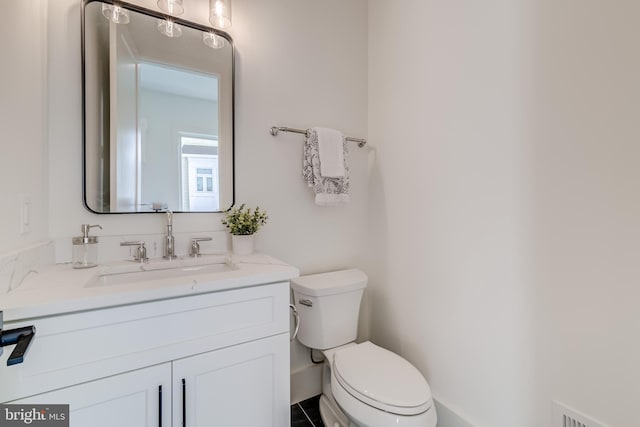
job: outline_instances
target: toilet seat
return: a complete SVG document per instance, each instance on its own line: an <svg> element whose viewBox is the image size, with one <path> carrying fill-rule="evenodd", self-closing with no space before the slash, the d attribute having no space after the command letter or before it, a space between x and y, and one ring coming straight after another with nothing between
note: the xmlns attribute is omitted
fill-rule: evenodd
<svg viewBox="0 0 640 427"><path fill-rule="evenodd" d="M333 354L332 371L338 384L350 395L369 406L391 414L410 416L424 413L432 407L432 395L428 384L420 372L406 360L392 352L382 348L370 342L366 342L340 349Z"/></svg>

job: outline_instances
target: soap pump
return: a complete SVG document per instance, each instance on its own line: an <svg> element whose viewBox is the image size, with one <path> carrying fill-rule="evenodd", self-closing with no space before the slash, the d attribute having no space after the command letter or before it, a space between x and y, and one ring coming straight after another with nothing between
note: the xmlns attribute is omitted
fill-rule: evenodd
<svg viewBox="0 0 640 427"><path fill-rule="evenodd" d="M89 236L90 229L96 227L102 229L101 225L96 225L82 224L81 228L82 236L75 237L72 239L73 247L73 256L72 267L76 269L90 268L97 266L97 246L98 240L97 236Z"/></svg>

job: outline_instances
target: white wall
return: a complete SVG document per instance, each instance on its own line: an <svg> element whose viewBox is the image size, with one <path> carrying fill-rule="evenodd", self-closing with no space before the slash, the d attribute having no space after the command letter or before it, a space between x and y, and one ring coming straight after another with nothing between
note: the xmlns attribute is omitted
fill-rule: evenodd
<svg viewBox="0 0 640 427"><path fill-rule="evenodd" d="M264 207L269 213L269 224L258 234L260 248L299 267L303 275L362 265L367 226L368 150L359 149L354 143L350 147L351 187L351 204L336 208L314 206L312 193L301 177L303 135L282 133L274 139L269 133L270 126L286 126L304 128L315 126L335 127L349 135L367 137L367 3L363 0L332 0L320 2L309 0L235 0L233 4L234 39L238 48L236 83L236 155L238 159L236 173L237 201ZM308 353L296 342L292 356L293 370L310 363Z"/></svg>
<svg viewBox="0 0 640 427"><path fill-rule="evenodd" d="M477 426L533 425L521 421L531 419L532 335L529 312L527 208L526 142L523 43L521 34L525 11L521 3L508 0L443 2L410 0L391 2L373 0L369 1L369 138L378 148L371 188L371 234L370 251L372 338L405 356L426 374L437 399Z"/></svg>
<svg viewBox="0 0 640 427"><path fill-rule="evenodd" d="M640 52L638 48L640 5L637 1L622 1L605 4L597 0L535 1L532 51L536 62L533 91L535 95L533 125L535 139L530 158L535 185L532 189L536 304L539 407L545 411L551 399L559 400L613 427L638 426L637 404L640 400L640 308Z"/></svg>
<svg viewBox="0 0 640 427"><path fill-rule="evenodd" d="M3 15L9 17L0 27L0 50L2 57L0 76L2 83L2 94L0 98L0 198L2 205L0 212L0 253L20 248L46 238L47 212L47 189L46 184L48 163L46 141L47 118L46 69L47 64L46 41L46 0L4 0L2 4ZM31 215L31 233L20 234L21 198L23 194L30 195L32 204Z"/></svg>
<svg viewBox="0 0 640 427"><path fill-rule="evenodd" d="M448 409L440 427L463 425L461 418L476 426L551 426L551 400L559 400L613 427L637 426L640 345L636 338L640 329L638 247L640 232L639 104L638 3L629 1L606 4L596 1L530 1L448 2L404 0L393 2L369 0L369 138L379 149L370 185L372 234L369 271L372 275L372 339L393 348L414 362L427 375L436 397Z"/></svg>
<svg viewBox="0 0 640 427"><path fill-rule="evenodd" d="M367 29L366 0L339 1L281 0L275 1L237 0L233 2L234 39L238 48L236 83L236 154L239 160L236 171L236 184L239 190L238 200L266 207L270 216L269 224L260 235L261 243L273 254L301 267L304 274L353 265L360 261L366 229L367 203L367 171L368 151L360 149L354 144L350 145L351 189L351 203L343 208L319 207L313 204L313 194L301 177L303 136L284 132L275 138L268 133L271 126L288 126L302 128L317 126L335 127L352 136L367 136Z"/></svg>

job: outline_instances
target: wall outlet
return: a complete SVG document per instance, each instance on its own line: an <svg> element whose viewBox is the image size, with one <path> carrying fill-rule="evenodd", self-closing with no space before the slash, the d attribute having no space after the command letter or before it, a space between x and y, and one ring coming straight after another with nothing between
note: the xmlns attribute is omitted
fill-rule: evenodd
<svg viewBox="0 0 640 427"><path fill-rule="evenodd" d="M22 194L20 197L20 234L27 234L31 232L31 228L32 214L33 207L31 195L27 194Z"/></svg>
<svg viewBox="0 0 640 427"><path fill-rule="evenodd" d="M609 427L559 402L555 401L553 403L553 427Z"/></svg>

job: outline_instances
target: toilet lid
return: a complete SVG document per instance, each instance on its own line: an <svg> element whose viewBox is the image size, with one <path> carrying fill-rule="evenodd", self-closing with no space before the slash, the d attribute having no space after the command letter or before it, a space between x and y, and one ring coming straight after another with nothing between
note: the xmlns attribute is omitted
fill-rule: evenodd
<svg viewBox="0 0 640 427"><path fill-rule="evenodd" d="M369 341L337 351L334 355L333 368L337 381L348 392L357 399L369 405L388 412L404 415L412 415L422 413L430 408L432 396L428 383L420 372L406 360L392 352L377 346Z"/></svg>

